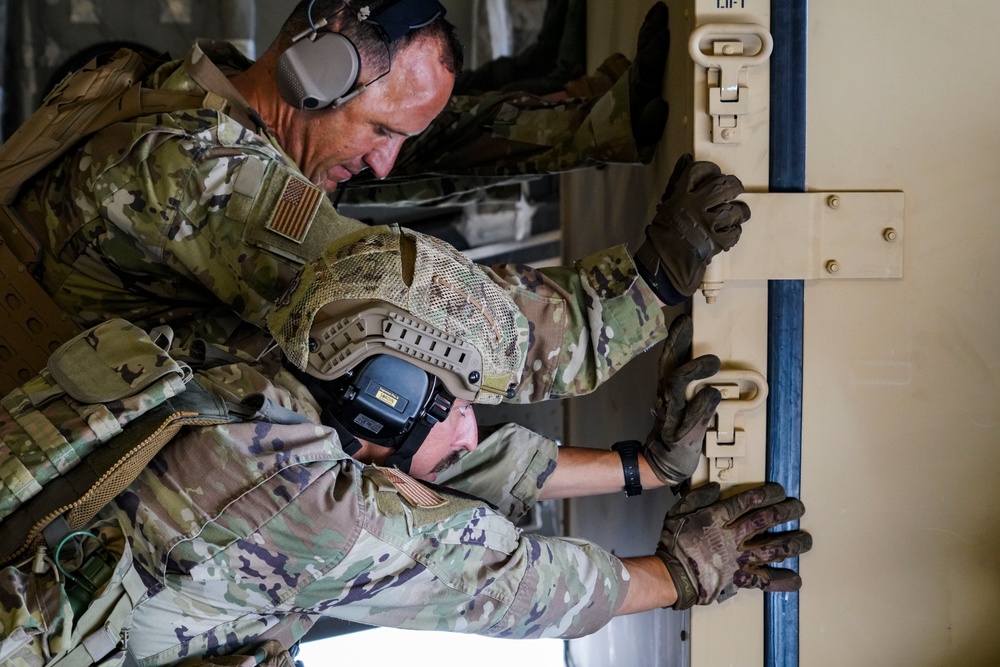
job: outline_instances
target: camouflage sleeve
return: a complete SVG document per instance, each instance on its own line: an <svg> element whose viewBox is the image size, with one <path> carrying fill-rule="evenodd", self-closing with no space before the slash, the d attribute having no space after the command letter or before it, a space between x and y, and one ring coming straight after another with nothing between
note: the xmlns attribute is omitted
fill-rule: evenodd
<svg viewBox="0 0 1000 667"><path fill-rule="evenodd" d="M516 424L508 423L500 426L480 440L476 449L465 453L455 464L438 474L436 483L480 497L493 505L512 522L519 521L538 500L542 486L555 469L558 456L558 447L554 441Z"/></svg>
<svg viewBox="0 0 1000 667"><path fill-rule="evenodd" d="M537 269L522 265L500 265L492 267L494 280L505 286L530 323L529 348L525 371L512 402L525 403L590 393L609 378L627 362L666 336L665 320L655 295L638 275L632 258L623 246L617 246L580 259L574 266Z"/></svg>
<svg viewBox="0 0 1000 667"><path fill-rule="evenodd" d="M229 654L248 644L297 632L282 619L322 615L371 624L418 629L436 629L509 637L569 637L590 633L607 623L626 598L629 576L620 560L590 542L527 536L481 499L423 484L394 470L362 465L343 453L332 430L313 423L278 424L251 422L188 429L163 449L131 486L102 511L99 520L116 520L127 529L137 565L157 590L134 614L130 647L149 664L168 664L201 655ZM262 392L277 404L297 409L295 396L241 363L198 374L204 385L222 397Z"/></svg>
<svg viewBox="0 0 1000 667"><path fill-rule="evenodd" d="M296 599L301 604L308 595L325 601L309 610L363 623L412 629L452 631L510 638L574 637L592 633L607 624L626 597L629 577L622 563L611 554L585 541L531 536L520 532L505 518L479 501L438 493L385 469L370 467L365 470L362 488L361 534L343 561Z"/></svg>
<svg viewBox="0 0 1000 667"><path fill-rule="evenodd" d="M206 338L222 342L243 321L262 327L266 312L300 266L337 237L362 225L339 215L323 192L307 181L272 145L260 140L227 117L206 113L177 112L176 117L163 115L155 126L144 120L114 125L97 134L61 169L71 178L69 201L52 205L50 197L66 197L50 187L27 205L43 210L54 254L58 254L60 266L46 264L46 282L67 311L102 319L113 313L144 327L170 320L182 341L194 326Z"/></svg>
<svg viewBox="0 0 1000 667"><path fill-rule="evenodd" d="M414 203L451 197L480 187L513 181L524 175L548 174L612 163L649 162L654 155L652 149L640 150L635 144L629 106L629 76L621 76L609 91L600 96L585 98L571 98L555 101L520 92L493 92L478 96L453 96L444 110L421 135L406 142L389 177L381 181L353 179L343 202L357 204L410 202Z"/></svg>

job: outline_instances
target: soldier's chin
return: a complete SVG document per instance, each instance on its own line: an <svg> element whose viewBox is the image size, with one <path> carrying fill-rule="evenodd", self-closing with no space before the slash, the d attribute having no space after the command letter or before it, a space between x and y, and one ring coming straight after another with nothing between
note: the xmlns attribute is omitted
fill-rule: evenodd
<svg viewBox="0 0 1000 667"><path fill-rule="evenodd" d="M340 184L349 180L354 175L350 170L338 165L327 170L324 175L324 190L328 193L332 193Z"/></svg>
<svg viewBox="0 0 1000 667"><path fill-rule="evenodd" d="M330 180L329 178L325 178L320 180L319 184L326 194L332 194L336 190L339 185L337 181Z"/></svg>

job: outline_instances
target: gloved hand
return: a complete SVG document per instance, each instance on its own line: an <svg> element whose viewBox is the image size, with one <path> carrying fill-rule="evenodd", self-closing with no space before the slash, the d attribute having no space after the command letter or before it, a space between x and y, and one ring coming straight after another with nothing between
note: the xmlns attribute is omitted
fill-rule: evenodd
<svg viewBox="0 0 1000 667"><path fill-rule="evenodd" d="M749 205L734 198L744 192L742 182L734 175L723 175L716 164L703 161L694 162L689 154L685 154L677 162L652 222L646 229L646 241L635 255L640 274L664 302L672 306L695 293L702 281L706 269L714 256L733 247L740 238L742 224L750 218Z"/></svg>
<svg viewBox="0 0 1000 667"><path fill-rule="evenodd" d="M767 591L790 591L800 589L801 579L796 571L768 566L808 551L812 545L811 535L801 530L759 535L769 528L800 518L804 513L804 507L798 499L787 499L784 489L776 483L767 483L720 501L719 484L713 483L689 491L667 512L656 554L665 563L679 596L673 608L679 610L724 600L736 594L739 588L757 588Z"/></svg>
<svg viewBox="0 0 1000 667"><path fill-rule="evenodd" d="M691 477L699 462L705 433L721 399L721 393L716 389L705 385L688 404L684 392L690 382L711 377L719 371L721 361L714 355L704 355L690 361L693 327L691 317L681 314L672 322L659 361L659 375L657 395L653 412L655 419L654 424L643 446L642 453L658 478L667 485L676 486Z"/></svg>

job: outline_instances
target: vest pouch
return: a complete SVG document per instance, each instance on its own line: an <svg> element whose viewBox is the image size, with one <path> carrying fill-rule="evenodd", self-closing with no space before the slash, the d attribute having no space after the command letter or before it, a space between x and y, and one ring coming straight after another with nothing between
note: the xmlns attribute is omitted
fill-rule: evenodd
<svg viewBox="0 0 1000 667"><path fill-rule="evenodd" d="M0 399L0 520L26 501L37 494L46 483L70 470L97 447L113 438L138 417L184 391L192 376L190 367L173 359L142 330L121 319L114 319L101 324L73 338L52 354L47 367L39 375Z"/></svg>
<svg viewBox="0 0 1000 667"><path fill-rule="evenodd" d="M191 368L174 360L141 329L121 319L112 319L79 335L62 346L49 358L48 369L53 379L67 394L80 403L98 403L105 404L126 399L147 390L156 383L163 381L172 388L171 396L183 390L184 384L192 378Z"/></svg>
<svg viewBox="0 0 1000 667"><path fill-rule="evenodd" d="M3 568L0 580L0 592L10 601L0 611L0 665L45 665L53 667L78 667L87 666L116 667L125 661L125 645L133 611L147 593L135 567L131 551L122 531L117 525L109 524L99 529L99 535L109 543L103 548L108 571L100 589L89 595L75 610L67 591L72 580L62 573L52 557L43 550L19 564ZM4 631L4 627L13 629L8 636Z"/></svg>
<svg viewBox="0 0 1000 667"><path fill-rule="evenodd" d="M147 592L135 567L128 541L123 532L116 524L109 524L99 529L100 538L108 542L103 551L113 557L108 562L109 578L87 603L85 609L75 617L72 630L71 649L55 663L53 667L72 667L91 664L102 667L112 667L124 663L128 631L131 625L132 614Z"/></svg>

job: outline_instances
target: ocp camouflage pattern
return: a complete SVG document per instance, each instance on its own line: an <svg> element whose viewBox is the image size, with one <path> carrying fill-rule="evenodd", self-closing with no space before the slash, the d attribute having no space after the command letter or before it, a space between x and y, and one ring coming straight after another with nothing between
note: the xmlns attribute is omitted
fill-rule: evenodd
<svg viewBox="0 0 1000 667"><path fill-rule="evenodd" d="M638 275L633 259L622 245L590 255L572 266L537 269L523 265L508 265L491 269L496 280L527 297L516 301L529 322L529 348L525 374L512 401L524 403L589 393L610 377L628 361L665 337L665 320L655 295Z"/></svg>
<svg viewBox="0 0 1000 667"><path fill-rule="evenodd" d="M278 637L286 646L308 626L308 617L330 616L367 624L475 633L501 637L570 637L590 633L607 623L627 593L627 575L620 561L592 544L523 534L487 502L433 487L446 501L437 507L414 504L380 469L358 463L343 453L332 430L315 424L245 423L193 429L167 446L135 483L101 514L101 520L119 522L129 530L134 556L152 596L136 611L129 644L145 665L171 664L194 656L226 654L239 646ZM261 386L259 373L241 364L197 374L206 387L224 386L234 395L261 390L284 407L300 408L292 390L278 385ZM476 474L460 480L460 474L449 482L467 494L480 489ZM534 472L549 465L527 466L524 487L542 487ZM504 493L486 491L502 503Z"/></svg>
<svg viewBox="0 0 1000 667"><path fill-rule="evenodd" d="M40 277L44 288L85 328L110 317L122 317L144 328L170 323L182 345L198 337L260 354L272 344L264 319L303 263L319 255L332 240L362 227L362 223L340 216L326 198L321 198L308 233L299 245L268 228L278 200L290 180L305 178L276 142L213 110L199 109L145 117L104 129L28 185L15 206L29 225L39 232L45 246ZM662 337L662 318L652 294L634 277L634 266L623 251L612 250L610 265L579 263L572 269L538 271L520 266L497 266L491 271L539 333L532 339L529 365L515 401L530 401L591 391L636 353ZM148 82L156 88L202 92L191 73L218 65L231 74L247 64L232 47L199 42L184 60L162 65ZM521 117L515 106L501 104L496 116L503 121L494 133L513 142L536 131L542 115ZM557 156L568 147L592 145L598 123L583 127L585 138L555 142L555 158L533 158L527 169L560 169L577 162L581 154ZM620 118L620 106L613 96L589 109L607 120ZM545 118L559 115L551 108Z"/></svg>
<svg viewBox="0 0 1000 667"><path fill-rule="evenodd" d="M282 238L265 230L283 186L292 178L306 180L277 143L213 110L197 109L145 117L107 127L25 187L15 206L47 246L41 276L46 291L85 328L115 315L146 329L169 322L181 340L190 341L195 330L203 337L220 343L236 332L242 319L262 329L265 314L300 265L302 259L276 254ZM202 91L190 72L215 66L197 45L184 60L164 65L151 75L150 87L187 92ZM339 216L324 196L314 217L305 254L362 224ZM246 65L233 47L223 47L218 53L221 63Z"/></svg>
<svg viewBox="0 0 1000 667"><path fill-rule="evenodd" d="M527 322L508 294L465 256L439 239L393 225L372 227L346 236L329 246L320 257L308 263L268 316L268 323L276 341L289 361L305 371L309 354L309 335L317 311L332 302L376 300L392 304L444 333L475 347L481 357L481 389L474 402L497 403L520 378L528 345Z"/></svg>
<svg viewBox="0 0 1000 667"><path fill-rule="evenodd" d="M136 327L122 320L110 320L70 341L53 355L48 366L41 373L0 400L0 518L6 517L23 503L38 493L44 485L77 465L98 446L117 435L137 417L184 390L192 371L171 358Z"/></svg>
<svg viewBox="0 0 1000 667"><path fill-rule="evenodd" d="M349 182L343 199L344 203L392 205L460 202L476 189L522 181L527 178L613 163L633 164L651 162L654 147L638 147L634 139L630 107L628 73L615 80L610 90L599 96L553 100L521 92L492 92L479 96L453 95L444 110L421 135L406 141L389 176L379 181L365 173Z"/></svg>

